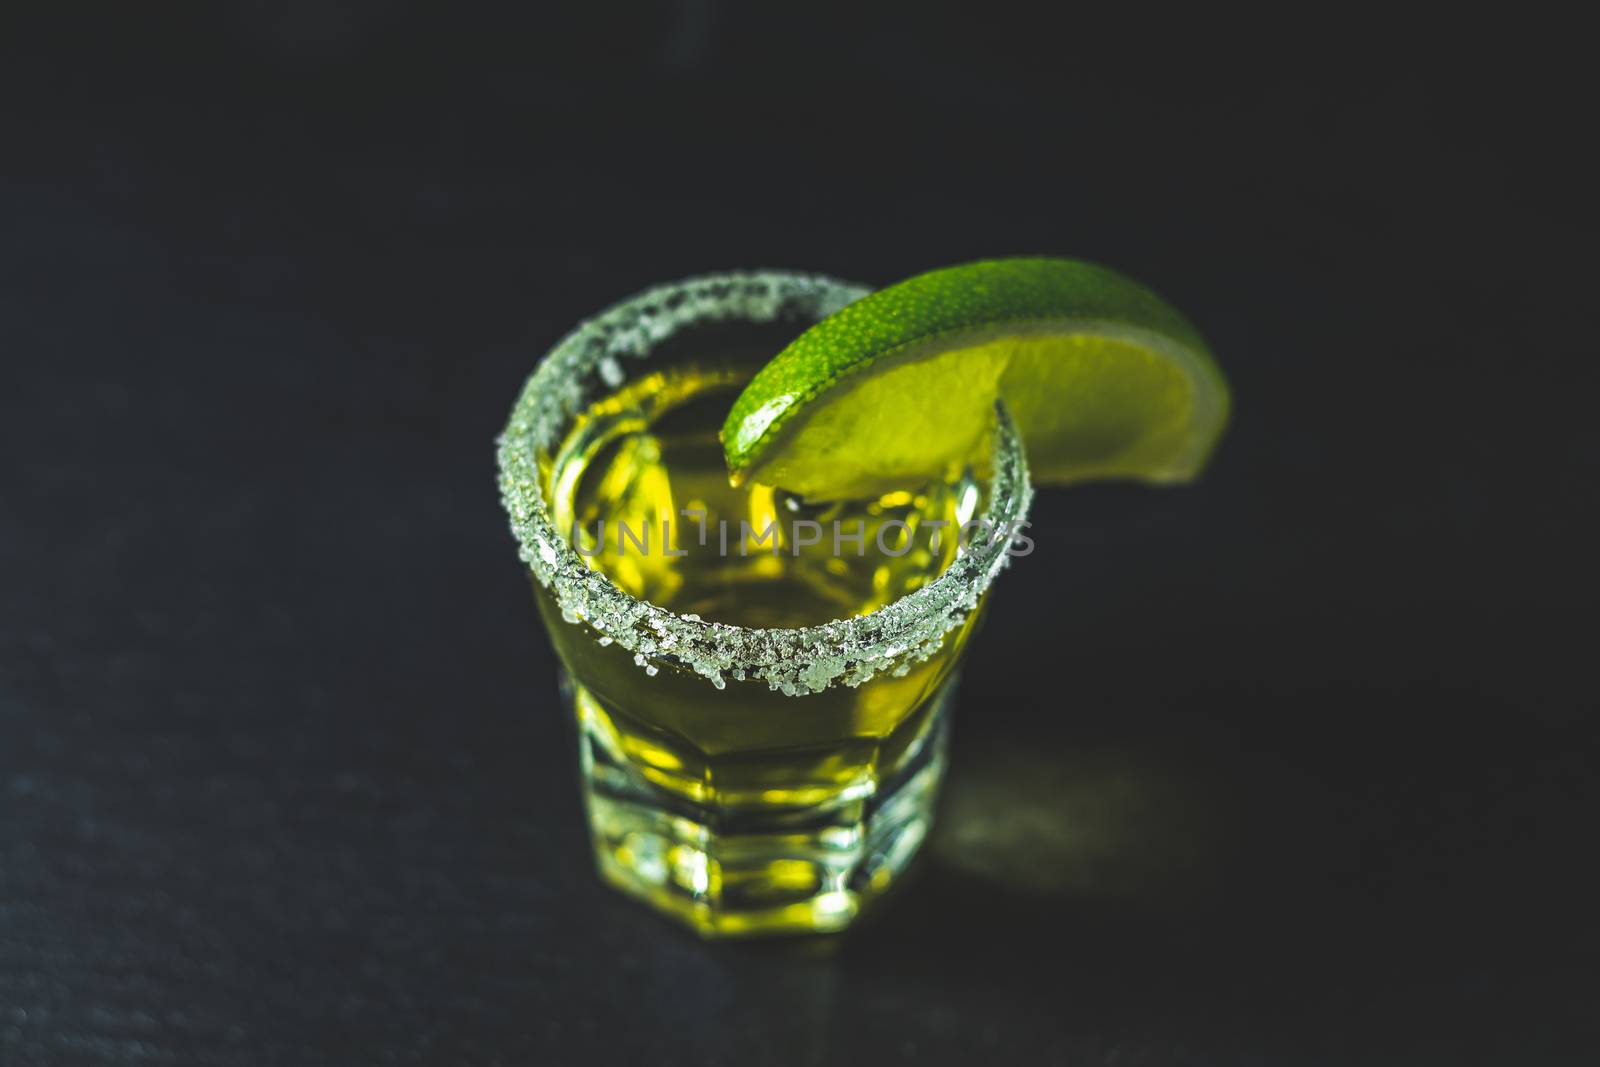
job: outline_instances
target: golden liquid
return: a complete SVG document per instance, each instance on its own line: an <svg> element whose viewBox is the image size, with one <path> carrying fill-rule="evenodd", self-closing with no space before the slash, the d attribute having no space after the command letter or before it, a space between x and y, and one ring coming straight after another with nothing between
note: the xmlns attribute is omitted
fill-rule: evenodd
<svg viewBox="0 0 1600 1067"><path fill-rule="evenodd" d="M729 680L720 690L692 671L666 663L651 677L619 645L602 645L588 626L566 622L548 591L538 588L541 611L573 685L573 703L585 738L590 809L603 874L709 933L823 927L848 920L861 894L882 888L915 847L915 840L874 868L857 862L841 876L880 884L834 885L822 834L885 838L891 828L868 826L875 808L935 754L943 694L978 616L949 634L938 652L899 678L885 673L855 688L839 684L822 692L788 697L760 681ZM940 573L956 554L956 527L971 517L979 493L969 475L871 500L812 506L764 485L730 486L716 430L749 371L713 364L693 364L645 375L580 414L555 455L541 458L553 518L595 566L630 594L673 611L746 627L799 627L870 612L916 589ZM832 535L836 520L844 534L862 532L860 545L841 538L837 555ZM817 544L800 544L811 530L796 519L819 524ZM777 832L786 821L809 826L807 834ZM748 856L729 853L735 830ZM930 519L952 524L935 531Z"/></svg>

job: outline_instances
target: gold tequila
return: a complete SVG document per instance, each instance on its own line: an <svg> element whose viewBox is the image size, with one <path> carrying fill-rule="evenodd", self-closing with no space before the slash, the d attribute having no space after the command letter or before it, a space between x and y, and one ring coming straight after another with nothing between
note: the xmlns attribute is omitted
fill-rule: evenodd
<svg viewBox="0 0 1600 1067"><path fill-rule="evenodd" d="M880 798L910 786L921 802L937 777L946 695L976 612L930 657L903 674L791 697L761 681L732 678L719 690L695 672L665 664L648 674L624 651L564 622L553 598L541 588L541 605L567 671L586 751L590 806L602 871L610 880L714 932L828 926L851 916L861 897L885 887L920 839L926 803L901 803L905 821L869 820ZM979 490L968 475L872 499L812 507L769 486L731 486L716 429L750 370L733 362L702 362L645 375L581 413L544 471L554 518L592 565L629 594L674 612L744 627L799 628L870 613L923 586L952 560ZM761 823L786 830L766 838L736 832Z"/></svg>

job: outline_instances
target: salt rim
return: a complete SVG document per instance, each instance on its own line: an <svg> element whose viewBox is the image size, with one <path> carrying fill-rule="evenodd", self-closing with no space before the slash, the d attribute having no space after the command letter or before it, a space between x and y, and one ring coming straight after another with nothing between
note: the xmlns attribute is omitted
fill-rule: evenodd
<svg viewBox="0 0 1600 1067"><path fill-rule="evenodd" d="M523 560L555 598L567 623L592 627L602 644L615 643L634 654L634 663L653 676L663 664L694 670L721 690L728 679L759 679L788 696L819 692L838 682L855 687L886 670L899 677L937 652L945 634L963 623L1008 558L1006 537L977 536L934 581L869 614L795 629L750 628L706 621L693 614L680 615L629 595L582 560L551 522L539 483L537 450L554 448L568 421L583 408L593 378L612 390L627 378L618 357L647 358L654 346L687 326L706 321L771 322L786 311L814 322L867 294L871 289L824 276L781 271L715 273L654 287L617 304L579 326L551 350L528 379L498 442L499 486ZM998 404L990 495L980 520L988 531L1017 529L1027 514L1031 491L1022 444L1003 405Z"/></svg>

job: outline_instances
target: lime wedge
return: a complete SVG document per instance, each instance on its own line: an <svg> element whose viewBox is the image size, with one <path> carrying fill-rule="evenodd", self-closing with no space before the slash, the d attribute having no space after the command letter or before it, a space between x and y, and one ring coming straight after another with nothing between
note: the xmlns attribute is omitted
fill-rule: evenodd
<svg viewBox="0 0 1600 1067"><path fill-rule="evenodd" d="M1228 420L1228 386L1198 333L1178 312L1145 287L1108 269L1068 258L1015 258L980 261L925 273L864 297L807 330L757 373L734 404L721 433L726 459L735 481L756 480L821 500L866 496L923 482L985 453L996 398L1005 402L1023 435L1035 484L1060 485L1090 480L1130 479L1159 484L1186 482L1198 473Z"/></svg>

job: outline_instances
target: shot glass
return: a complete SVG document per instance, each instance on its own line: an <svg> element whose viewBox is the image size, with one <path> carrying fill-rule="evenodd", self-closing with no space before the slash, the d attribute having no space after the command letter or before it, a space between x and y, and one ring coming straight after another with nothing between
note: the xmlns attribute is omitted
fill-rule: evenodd
<svg viewBox="0 0 1600 1067"><path fill-rule="evenodd" d="M658 498L686 503L667 465L616 466L616 433L649 434L655 421L700 394L703 383L731 389L803 329L868 292L861 286L815 275L768 271L705 276L650 289L584 322L549 352L529 378L499 443L500 492L562 670L561 691L576 723L581 784L599 873L607 882L707 936L833 931L845 926L902 874L929 830L945 765L951 715L962 659L984 609L986 590L1008 560L1009 534L1023 524L1031 493L1021 443L1003 409L997 409L992 449L961 494L962 516L979 534L959 537L946 562L924 560L928 573L907 575L899 556L876 565L801 558L801 546L780 540L766 572L783 579L738 581L715 568L752 568L748 554L689 560L673 556L608 572L564 508L587 476L609 461L606 501L638 502L641 486L665 485ZM879 603L866 594L840 595L841 617L806 625L745 625L724 620L786 619L787 596L850 594L859 589L905 591ZM722 591L722 617L680 603L697 582ZM691 532L681 523L657 543L666 551ZM913 527L920 496L897 511ZM715 427L689 423L691 446ZM868 504L863 513L882 517L893 502ZM722 511L751 506L742 496Z"/></svg>

